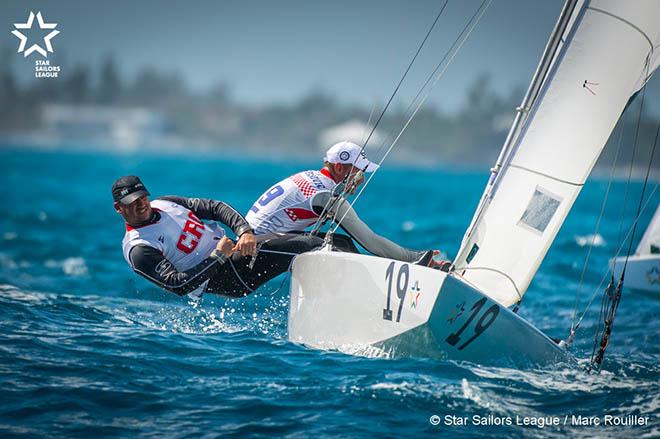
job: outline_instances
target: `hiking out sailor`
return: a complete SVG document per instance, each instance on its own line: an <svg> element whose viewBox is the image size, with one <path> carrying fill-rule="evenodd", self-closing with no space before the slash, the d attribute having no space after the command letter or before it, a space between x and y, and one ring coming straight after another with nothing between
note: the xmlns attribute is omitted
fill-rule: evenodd
<svg viewBox="0 0 660 439"><path fill-rule="evenodd" d="M370 173L377 169L378 165L370 161L358 145L348 141L342 141L330 147L325 154L323 167L319 170L310 170L297 173L273 185L256 200L248 212L246 218L256 235L281 232L301 232L316 224L322 215L336 222L354 240L372 254L411 263L433 266L439 265L432 257L440 252L434 250L418 251L406 249L374 233L358 216L342 194L337 194L337 189L346 189L342 191L351 194L364 180L364 172ZM340 241L334 244L339 248L348 247ZM358 251L352 243L347 250ZM333 239L342 239L342 235L335 235Z"/></svg>
<svg viewBox="0 0 660 439"><path fill-rule="evenodd" d="M130 267L137 273L158 286L181 296L196 291L208 292L233 297L242 297L248 295L264 283L287 270L294 256L321 246L324 242L320 237L290 234L275 236L256 237L246 219L229 205L217 200L176 196L166 196L150 201L148 191L137 176L123 176L113 183L112 190L115 211L122 216L126 224L126 230L123 242L123 254ZM216 221L228 227L238 237L236 242L232 241ZM261 248L257 255L257 244Z"/></svg>

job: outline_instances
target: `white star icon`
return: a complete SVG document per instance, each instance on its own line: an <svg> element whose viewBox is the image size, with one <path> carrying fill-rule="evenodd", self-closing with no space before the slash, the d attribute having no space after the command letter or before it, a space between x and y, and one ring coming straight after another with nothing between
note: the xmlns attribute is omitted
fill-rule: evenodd
<svg viewBox="0 0 660 439"><path fill-rule="evenodd" d="M12 31L12 34L19 38L20 42L19 47L17 52L20 53L24 51L24 57L26 57L35 51L47 58L49 52L54 52L50 40L61 32L57 30L54 30L58 23L45 23L40 12L36 14L37 21L40 29L53 29L49 34L44 37L44 41L47 51L35 43L26 50L25 49L27 41L27 37L17 29L31 29L35 16L34 12L30 12L28 19L26 23L14 23L14 25L17 30Z"/></svg>

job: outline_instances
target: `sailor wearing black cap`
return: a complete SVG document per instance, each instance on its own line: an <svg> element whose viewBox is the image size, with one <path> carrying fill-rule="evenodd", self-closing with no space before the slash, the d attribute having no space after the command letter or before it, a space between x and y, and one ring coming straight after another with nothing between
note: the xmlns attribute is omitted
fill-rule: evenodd
<svg viewBox="0 0 660 439"><path fill-rule="evenodd" d="M115 210L123 217L126 223L126 231L123 242L124 257L134 271L160 287L182 296L196 290L236 297L242 297L252 292L264 283L287 270L294 256L322 245L322 240L316 237L297 235L272 235L261 237L258 243L249 224L237 211L227 204L217 200L168 196L149 201L149 192L137 176L124 176L114 182L112 189ZM218 221L231 229L239 239L235 243L227 237L224 229L216 223L206 223L202 220ZM257 255L257 243L261 249Z"/></svg>

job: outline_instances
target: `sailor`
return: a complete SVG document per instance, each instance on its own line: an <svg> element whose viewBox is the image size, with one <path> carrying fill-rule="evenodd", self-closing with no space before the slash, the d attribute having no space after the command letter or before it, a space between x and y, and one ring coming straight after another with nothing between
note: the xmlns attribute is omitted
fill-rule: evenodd
<svg viewBox="0 0 660 439"><path fill-rule="evenodd" d="M379 256L411 263L436 267L439 263L432 258L440 252L436 250L417 251L406 249L376 234L360 219L341 193L337 194L337 189L347 188L343 192L352 193L364 180L364 172L370 173L378 169L378 165L369 160L360 146L347 140L331 146L325 154L323 167L319 170L310 170L297 173L273 185L257 199L246 215L246 219L257 235L279 232L301 232L327 218L337 222L344 231L370 253ZM335 235L334 239L341 238L341 235ZM337 247L348 247L340 243ZM352 243L353 251L358 251Z"/></svg>
<svg viewBox="0 0 660 439"><path fill-rule="evenodd" d="M150 201L148 192L139 177L125 176L115 180L112 189L115 210L125 219L126 231L123 241L123 256L134 271L160 287L182 296L194 291L209 292L232 297L244 297L269 280L287 270L294 256L321 246L324 240L314 236L294 235L269 236L256 238L246 219L229 205L223 202L209 199L166 196ZM215 221L219 222L231 229L238 238L235 243ZM261 249L257 255L257 243Z"/></svg>

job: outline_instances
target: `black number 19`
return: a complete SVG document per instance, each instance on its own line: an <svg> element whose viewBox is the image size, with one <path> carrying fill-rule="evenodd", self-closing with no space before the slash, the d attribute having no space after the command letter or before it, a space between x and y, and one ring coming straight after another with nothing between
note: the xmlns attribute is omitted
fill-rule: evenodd
<svg viewBox="0 0 660 439"><path fill-rule="evenodd" d="M397 296L400 300L396 318L396 322L400 322L403 305L409 281L409 268L408 264L403 264L400 268L397 277L396 284ZM386 307L383 311L383 319L386 320L392 321L392 310L390 309L391 301L391 297L392 283L394 275L394 270L395 262L391 262L387 268L385 278L388 283Z"/></svg>
<svg viewBox="0 0 660 439"><path fill-rule="evenodd" d="M499 306L495 304L488 308L477 322L474 329L474 335L461 345L457 347L458 350L462 350L483 333L495 320L499 313ZM475 318L485 303L487 299L484 297L473 304L471 308L472 313L465 323L461 327L457 332L450 334L445 341L455 347L461 339L461 335L468 326Z"/></svg>

